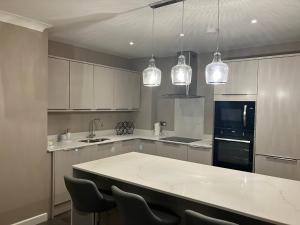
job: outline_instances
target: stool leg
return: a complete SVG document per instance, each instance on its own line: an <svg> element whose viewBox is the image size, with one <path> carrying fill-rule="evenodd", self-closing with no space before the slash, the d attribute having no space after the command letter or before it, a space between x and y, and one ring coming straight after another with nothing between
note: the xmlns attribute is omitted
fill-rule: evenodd
<svg viewBox="0 0 300 225"><path fill-rule="evenodd" d="M93 215L93 224L96 225L97 225L96 212L94 212Z"/></svg>

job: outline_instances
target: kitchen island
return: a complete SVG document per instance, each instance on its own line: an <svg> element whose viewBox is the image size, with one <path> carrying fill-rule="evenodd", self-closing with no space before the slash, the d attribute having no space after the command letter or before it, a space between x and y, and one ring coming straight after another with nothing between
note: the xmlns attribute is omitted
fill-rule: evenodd
<svg viewBox="0 0 300 225"><path fill-rule="evenodd" d="M156 156L133 152L76 165L73 166L73 172L75 177L87 178L95 181L99 187L100 186L108 188L112 185L116 185L126 190L141 194L148 201L168 207L180 215L186 209L192 209L209 215L239 223L244 225L249 224L299 224L300 218L300 182L250 173L215 167ZM76 210L73 210L73 224L76 224Z"/></svg>

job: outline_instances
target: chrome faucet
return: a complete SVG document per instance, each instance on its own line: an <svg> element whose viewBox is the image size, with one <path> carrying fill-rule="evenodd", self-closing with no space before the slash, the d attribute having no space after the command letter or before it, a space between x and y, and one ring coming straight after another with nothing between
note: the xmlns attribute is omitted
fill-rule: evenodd
<svg viewBox="0 0 300 225"><path fill-rule="evenodd" d="M96 122L100 123L101 128L103 125L103 124L100 119L92 119L89 124L89 133L87 137L88 138L94 138L96 136L95 132Z"/></svg>

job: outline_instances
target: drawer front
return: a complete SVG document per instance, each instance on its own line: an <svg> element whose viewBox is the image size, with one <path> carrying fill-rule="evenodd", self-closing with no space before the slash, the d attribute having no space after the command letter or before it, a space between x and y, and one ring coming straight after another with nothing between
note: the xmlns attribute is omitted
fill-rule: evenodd
<svg viewBox="0 0 300 225"><path fill-rule="evenodd" d="M156 141L146 140L140 140L138 148L138 152L152 155L157 155L157 146Z"/></svg>
<svg viewBox="0 0 300 225"><path fill-rule="evenodd" d="M188 147L188 161L198 163L209 165L212 165L212 148L194 147Z"/></svg>
<svg viewBox="0 0 300 225"><path fill-rule="evenodd" d="M187 146L185 145L170 143L166 143L158 142L157 145L157 154L164 157L176 159L182 160L186 160L187 162Z"/></svg>
<svg viewBox="0 0 300 225"><path fill-rule="evenodd" d="M278 177L289 179L298 180L300 180L299 173L299 167L300 169L299 163L300 165L299 160L297 160L286 158L277 157L261 155L256 155L255 158L255 172L261 174Z"/></svg>

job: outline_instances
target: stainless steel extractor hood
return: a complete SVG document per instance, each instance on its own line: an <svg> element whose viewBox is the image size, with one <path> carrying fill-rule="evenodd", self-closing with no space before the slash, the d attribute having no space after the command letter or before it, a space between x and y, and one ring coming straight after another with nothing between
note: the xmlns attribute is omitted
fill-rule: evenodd
<svg viewBox="0 0 300 225"><path fill-rule="evenodd" d="M173 90L168 93L162 95L163 98L199 98L204 96L201 96L197 95L197 88L198 72L197 59L197 55L195 52L189 51L182 52L186 58L186 63L191 66L192 70L192 80L191 84L187 87L183 86L179 87L174 85L174 86ZM180 52L176 54L178 56L182 53Z"/></svg>

